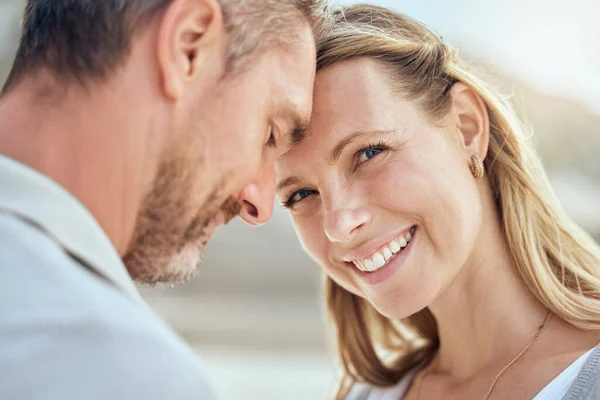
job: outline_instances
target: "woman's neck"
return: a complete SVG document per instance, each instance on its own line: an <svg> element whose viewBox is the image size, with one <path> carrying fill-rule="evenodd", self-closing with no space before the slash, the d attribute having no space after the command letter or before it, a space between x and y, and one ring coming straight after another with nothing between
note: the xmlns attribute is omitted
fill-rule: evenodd
<svg viewBox="0 0 600 400"><path fill-rule="evenodd" d="M549 311L538 301L526 286L519 274L501 234L499 224L488 224L484 229L480 246L452 283L430 308L438 323L440 346L436 362L436 370L465 380L488 366L510 361L532 339Z"/></svg>

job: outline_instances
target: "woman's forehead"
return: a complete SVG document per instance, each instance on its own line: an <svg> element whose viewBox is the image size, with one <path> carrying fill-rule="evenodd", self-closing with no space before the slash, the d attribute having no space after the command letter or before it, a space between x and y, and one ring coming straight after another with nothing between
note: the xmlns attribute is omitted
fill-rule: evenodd
<svg viewBox="0 0 600 400"><path fill-rule="evenodd" d="M371 76L373 71L365 73L365 71L373 68L375 64L365 62L365 60L352 60L328 68L317 74L313 103L313 110L308 128L306 148L312 145L325 145L332 140L336 141L356 130L371 130L383 117L386 112L393 103L391 96L382 79Z"/></svg>
<svg viewBox="0 0 600 400"><path fill-rule="evenodd" d="M316 75L313 99L313 112L316 117L322 109L329 113L333 111L338 107L347 111L363 108L366 104L379 102L385 98L391 97L391 89L388 84L389 80L386 73L379 62L368 58L359 58L341 62L326 68Z"/></svg>
<svg viewBox="0 0 600 400"><path fill-rule="evenodd" d="M360 58L342 62L326 68L316 75L313 105L313 111L304 142L279 158L277 165L277 179L283 179L292 174L296 175L327 162L328 155L339 142L357 132L403 130L407 126L413 126L421 116L414 104L395 95L389 86L389 78L378 62L367 58Z"/></svg>

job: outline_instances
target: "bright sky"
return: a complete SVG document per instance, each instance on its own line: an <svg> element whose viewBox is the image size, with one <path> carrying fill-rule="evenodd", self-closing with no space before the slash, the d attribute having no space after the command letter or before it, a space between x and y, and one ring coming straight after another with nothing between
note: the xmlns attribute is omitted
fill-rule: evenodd
<svg viewBox="0 0 600 400"><path fill-rule="evenodd" d="M470 54L487 61L544 92L554 93L577 99L600 113L600 25L597 20L600 16L600 0L506 0L500 1L472 0L367 0L361 1L393 8L414 17L430 26L447 40ZM341 4L357 2L349 0L341 0Z"/></svg>
<svg viewBox="0 0 600 400"><path fill-rule="evenodd" d="M0 54L4 54L12 50L15 44L9 42L6 38L12 38L13 37L12 33L14 26L12 23L15 16L14 11L15 7L11 3L4 1L0 0Z"/></svg>

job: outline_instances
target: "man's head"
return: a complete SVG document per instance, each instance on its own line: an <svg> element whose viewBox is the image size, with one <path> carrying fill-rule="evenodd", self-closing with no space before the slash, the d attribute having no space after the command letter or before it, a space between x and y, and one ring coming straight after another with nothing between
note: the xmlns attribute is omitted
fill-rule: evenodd
<svg viewBox="0 0 600 400"><path fill-rule="evenodd" d="M123 118L122 131L108 132L103 140L112 141L119 162L124 162L125 186L120 201L134 204L136 219L130 224L123 223L129 243L119 249L133 278L146 283L184 281L192 276L202 258L202 249L216 226L241 212L245 219L253 224L265 223L271 211L252 204L261 197L262 184L274 185L273 166L276 158L300 139L310 114L315 63L315 48L312 29L319 23L320 0L74 0L68 1L28 0L21 40L14 65L2 93L8 95L26 81L40 82L40 97L44 91L71 88L88 96L105 96L107 104L124 101L126 105L115 118ZM113 216L127 220L128 215Z"/></svg>

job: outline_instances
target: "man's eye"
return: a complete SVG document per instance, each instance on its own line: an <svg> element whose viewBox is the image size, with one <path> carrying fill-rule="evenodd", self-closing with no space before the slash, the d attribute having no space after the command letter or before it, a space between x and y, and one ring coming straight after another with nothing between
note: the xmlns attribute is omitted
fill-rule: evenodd
<svg viewBox="0 0 600 400"><path fill-rule="evenodd" d="M274 127L269 127L270 131L269 138L267 144L268 147L277 147L277 140L275 132L273 128Z"/></svg>
<svg viewBox="0 0 600 400"><path fill-rule="evenodd" d="M362 150L359 154L359 162L361 163L367 161L381 153L383 149L379 147L369 147L369 148Z"/></svg>

